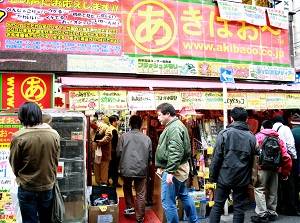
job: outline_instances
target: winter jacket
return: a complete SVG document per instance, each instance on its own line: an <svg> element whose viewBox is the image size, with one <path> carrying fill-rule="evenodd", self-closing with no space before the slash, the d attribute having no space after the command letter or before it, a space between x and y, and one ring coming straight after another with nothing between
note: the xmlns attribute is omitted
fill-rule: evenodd
<svg viewBox="0 0 300 223"><path fill-rule="evenodd" d="M133 129L126 133L122 134L118 142L117 149L117 156L120 157L120 172L121 176L126 177L135 177L142 178L146 177L148 169L149 164L152 160L152 144L151 140L148 136L144 134L138 129Z"/></svg>
<svg viewBox="0 0 300 223"><path fill-rule="evenodd" d="M278 172L281 172L284 177L289 175L292 165L292 161L290 156L287 152L287 150L285 144L283 140L279 138L278 132L272 129L263 129L263 130L256 134L255 136L260 148L262 147L262 143L265 137L268 136L273 136L278 137L278 139L280 143L280 148L283 160L283 164L281 168L278 169ZM258 164L258 169L260 170L262 169Z"/></svg>
<svg viewBox="0 0 300 223"><path fill-rule="evenodd" d="M97 145L101 147L102 153L102 161L110 161L111 159L111 146L112 134L111 130L108 125L104 123L99 121L98 124L98 129L96 130L91 130L90 134L92 145L93 154L97 148ZM94 142L94 139L97 134L98 136L98 134L103 136L104 137L100 140L96 142Z"/></svg>
<svg viewBox="0 0 300 223"><path fill-rule="evenodd" d="M222 184L226 186L243 186L247 185L251 183L251 173L256 145L256 139L254 135L248 130L250 130L249 126L247 122L239 121L235 121L230 124L227 128L223 130L218 134L216 142L214 147L214 151L211 159L210 170L210 182L216 182Z"/></svg>
<svg viewBox="0 0 300 223"><path fill-rule="evenodd" d="M273 127L272 129L276 131L278 132L280 138L286 143L286 147L288 152L292 159L297 159L297 153L295 147L295 143L293 135L290 128L288 126L281 124L283 123L277 122L273 125ZM277 131L278 127L279 129L278 131ZM279 126L280 126L282 127L279 128Z"/></svg>
<svg viewBox="0 0 300 223"><path fill-rule="evenodd" d="M176 117L167 124L164 130L160 136L155 156L155 167L165 169L166 172L174 174L178 170L179 165L187 163L191 153L191 148L189 135L187 130L183 123Z"/></svg>
<svg viewBox="0 0 300 223"><path fill-rule="evenodd" d="M9 161L16 178L17 183L25 189L31 191L44 191L52 189L56 178L59 157L60 155L60 137L56 130L52 129L47 123L32 127L24 128L13 134L10 146L10 152Z"/></svg>

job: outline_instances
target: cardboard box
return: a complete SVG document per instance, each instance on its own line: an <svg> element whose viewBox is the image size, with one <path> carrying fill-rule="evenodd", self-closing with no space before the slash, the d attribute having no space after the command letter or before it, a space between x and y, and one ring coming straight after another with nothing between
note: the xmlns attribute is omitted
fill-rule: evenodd
<svg viewBox="0 0 300 223"><path fill-rule="evenodd" d="M119 215L119 200L118 203L113 205L101 206L89 206L88 211L89 212L88 215L89 216L88 221L90 223L118 223Z"/></svg>

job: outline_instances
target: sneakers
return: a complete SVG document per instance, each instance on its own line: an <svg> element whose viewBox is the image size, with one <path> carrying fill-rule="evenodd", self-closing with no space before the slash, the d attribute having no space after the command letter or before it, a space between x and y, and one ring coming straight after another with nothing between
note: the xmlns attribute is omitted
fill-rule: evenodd
<svg viewBox="0 0 300 223"><path fill-rule="evenodd" d="M136 223L143 223L144 219L143 217L141 220L137 220Z"/></svg>
<svg viewBox="0 0 300 223"><path fill-rule="evenodd" d="M269 214L268 217L269 221L274 221L278 218L276 217L278 216Z"/></svg>
<svg viewBox="0 0 300 223"><path fill-rule="evenodd" d="M255 216L251 216L251 221L255 223L265 223L269 222L269 218L265 216L263 217Z"/></svg>
<svg viewBox="0 0 300 223"><path fill-rule="evenodd" d="M130 215L135 214L135 212L134 208L128 208L124 210L124 214L126 215Z"/></svg>

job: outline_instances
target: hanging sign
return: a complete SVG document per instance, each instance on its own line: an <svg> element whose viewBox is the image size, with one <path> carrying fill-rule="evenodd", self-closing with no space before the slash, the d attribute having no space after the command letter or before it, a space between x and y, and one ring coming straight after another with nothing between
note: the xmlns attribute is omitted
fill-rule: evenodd
<svg viewBox="0 0 300 223"><path fill-rule="evenodd" d="M264 93L247 93L247 109L266 109L267 106L266 101L266 94Z"/></svg>
<svg viewBox="0 0 300 223"><path fill-rule="evenodd" d="M100 110L109 110L111 109L116 110L120 110L127 109L127 92L125 91L100 91Z"/></svg>
<svg viewBox="0 0 300 223"><path fill-rule="evenodd" d="M247 97L245 92L236 93L234 92L228 92L227 95L227 105L228 109L233 109L235 107L244 107L244 109L247 105Z"/></svg>
<svg viewBox="0 0 300 223"><path fill-rule="evenodd" d="M69 101L70 109L74 111L81 111L98 110L100 106L99 105L99 91L69 91Z"/></svg>
<svg viewBox="0 0 300 223"><path fill-rule="evenodd" d="M284 94L282 93L266 93L266 99L267 105L267 109L285 109L285 103Z"/></svg>
<svg viewBox="0 0 300 223"><path fill-rule="evenodd" d="M281 10L273 8L267 8L268 16L269 17L270 25L276 27L284 29L288 29L289 25L288 19L288 15L289 11L287 10Z"/></svg>
<svg viewBox="0 0 300 223"><path fill-rule="evenodd" d="M220 17L225 20L234 21L246 20L245 19L245 11L243 5L244 4L242 4L231 2L226 1L218 0L218 5L220 13Z"/></svg>
<svg viewBox="0 0 300 223"><path fill-rule="evenodd" d="M285 93L285 108L288 109L299 109L300 101L300 94L290 93Z"/></svg>
<svg viewBox="0 0 300 223"><path fill-rule="evenodd" d="M155 103L155 96L154 92L137 92L129 91L128 94L128 105L130 110L135 110L139 111L144 110L156 110Z"/></svg>
<svg viewBox="0 0 300 223"><path fill-rule="evenodd" d="M203 92L195 91L184 91L182 92L181 93L181 104L182 108L185 108L185 110L200 109L205 109L205 104Z"/></svg>
<svg viewBox="0 0 300 223"><path fill-rule="evenodd" d="M244 5L245 14L245 18L246 22L254 25L261 26L265 26L267 25L266 18L266 12L264 7L255 6L249 5L244 4L243 7Z"/></svg>
<svg viewBox="0 0 300 223"><path fill-rule="evenodd" d="M169 103L173 105L176 110L180 110L182 108L181 103L181 98L180 93L179 91L175 92L171 91L158 91L156 92L155 93L155 99L156 107L161 104L164 103Z"/></svg>

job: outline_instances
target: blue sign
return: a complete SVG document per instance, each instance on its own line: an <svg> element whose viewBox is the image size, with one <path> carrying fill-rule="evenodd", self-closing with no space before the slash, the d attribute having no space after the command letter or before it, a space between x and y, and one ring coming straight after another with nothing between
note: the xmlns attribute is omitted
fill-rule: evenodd
<svg viewBox="0 0 300 223"><path fill-rule="evenodd" d="M233 75L231 70L227 70L226 68L222 68L221 66L220 71L220 78L221 82L230 83L235 83Z"/></svg>

